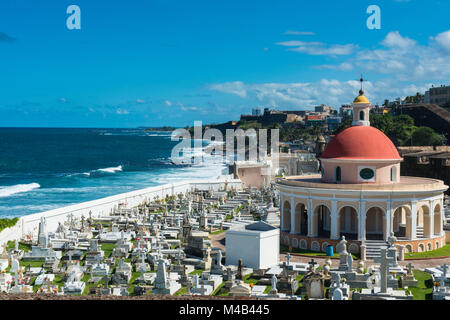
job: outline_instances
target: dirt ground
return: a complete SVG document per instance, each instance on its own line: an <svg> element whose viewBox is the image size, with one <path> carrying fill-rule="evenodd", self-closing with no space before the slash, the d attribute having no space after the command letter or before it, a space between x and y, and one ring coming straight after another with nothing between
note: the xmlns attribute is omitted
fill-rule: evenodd
<svg viewBox="0 0 450 320"><path fill-rule="evenodd" d="M440 266L444 264L450 265L450 258L446 258L444 259L436 259L416 260L412 259L398 262L400 265L405 266L411 262L411 263L415 269L424 269L428 267L433 267ZM225 251L225 232L219 234L211 236L211 242L212 246L220 248ZM308 263L312 257L308 257L298 256L291 255L291 262ZM314 260L321 266L325 261L326 257L314 257ZM332 267L338 267L339 263L338 259L332 259ZM280 254L280 261L286 261L286 254ZM366 261L365 266L366 267L370 266L376 263L370 261Z"/></svg>

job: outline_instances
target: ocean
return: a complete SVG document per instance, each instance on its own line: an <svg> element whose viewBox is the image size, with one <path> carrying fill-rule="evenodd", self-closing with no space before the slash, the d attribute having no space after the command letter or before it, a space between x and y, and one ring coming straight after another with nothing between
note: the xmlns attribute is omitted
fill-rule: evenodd
<svg viewBox="0 0 450 320"><path fill-rule="evenodd" d="M0 128L0 217L16 217L49 210L78 203L97 199L117 194L158 185L186 180L201 179L214 179L228 172L223 163L205 156L206 162L194 165L175 165L170 160L172 148L179 142L171 140L171 132L157 132L140 129L94 129L40 128ZM194 152L204 152L203 148ZM203 147L208 144L204 140Z"/></svg>

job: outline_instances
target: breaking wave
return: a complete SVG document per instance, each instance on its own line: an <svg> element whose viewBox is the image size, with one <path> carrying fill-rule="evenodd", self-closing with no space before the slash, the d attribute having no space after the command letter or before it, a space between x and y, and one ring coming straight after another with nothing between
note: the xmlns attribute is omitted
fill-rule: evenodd
<svg viewBox="0 0 450 320"><path fill-rule="evenodd" d="M28 192L34 189L40 188L40 185L37 183L32 183L28 184L21 184L10 186L6 186L0 187L0 197L7 197L15 194L20 193Z"/></svg>

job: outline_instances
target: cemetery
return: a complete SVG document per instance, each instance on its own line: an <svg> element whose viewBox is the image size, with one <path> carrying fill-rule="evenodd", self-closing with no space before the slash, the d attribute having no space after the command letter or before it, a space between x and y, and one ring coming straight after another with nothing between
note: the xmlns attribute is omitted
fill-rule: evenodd
<svg viewBox="0 0 450 320"><path fill-rule="evenodd" d="M122 297L154 296L159 297L193 297L298 300L398 300L425 299L450 300L450 275L446 265L420 270L410 264L401 267L395 234L389 236L379 256L374 258L374 264L366 267L367 260L349 252L349 244L343 235L332 252L324 259L318 254L311 254L307 263L292 262L295 253L287 253L284 262L280 258L280 244L279 213L280 197L274 186L257 189L192 190L188 192L144 202L132 207L120 204L106 216L94 218L90 215L77 218L70 215L53 230L49 229L45 217L40 218L38 233L3 245L0 261L0 289L3 294L51 295L56 298L60 296ZM212 246L212 236L224 234L224 249ZM331 258L339 260L338 266L332 267ZM272 217L268 221L268 211Z"/></svg>

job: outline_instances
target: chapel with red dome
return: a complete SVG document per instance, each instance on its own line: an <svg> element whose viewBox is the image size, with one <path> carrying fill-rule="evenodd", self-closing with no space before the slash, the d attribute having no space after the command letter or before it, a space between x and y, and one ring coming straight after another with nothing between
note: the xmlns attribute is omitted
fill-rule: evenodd
<svg viewBox="0 0 450 320"><path fill-rule="evenodd" d="M336 246L342 236L348 240L349 251L355 254L360 254L363 260L375 257L390 235L395 235L397 248L400 255L410 252L419 252L435 250L445 245L443 202L445 191L449 188L441 180L418 177L406 177L400 175L400 164L403 160L392 142L384 133L370 125L370 111L372 107L362 88L352 104L353 114L352 126L338 133L328 144L319 157L322 173L313 175L287 176L278 180L276 184L280 194L281 205L280 214L281 244L294 248L315 251L325 251L328 245Z"/></svg>

